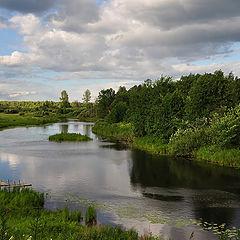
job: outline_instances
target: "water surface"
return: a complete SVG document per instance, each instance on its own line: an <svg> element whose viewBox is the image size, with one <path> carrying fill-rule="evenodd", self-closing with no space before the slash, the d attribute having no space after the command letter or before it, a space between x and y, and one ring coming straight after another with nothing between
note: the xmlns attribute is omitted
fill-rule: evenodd
<svg viewBox="0 0 240 240"><path fill-rule="evenodd" d="M48 193L46 201L46 208L55 209L67 206L84 209L89 201L99 205L98 220L104 224L119 224L128 228L135 228L141 233L149 232L176 240L189 239L191 232L195 231L195 239L218 239L211 230L206 230L207 226L199 226L195 224L206 222L220 225L225 223L228 228L233 226L240 227L240 170L224 168L203 163L197 163L184 159L165 156L154 156L142 151L130 149L119 143L114 143L97 137L91 131L93 124L71 121L42 127L18 128L5 130L0 132L0 178L5 181L8 179L32 183L35 189ZM47 141L50 135L62 132L73 132L85 134L93 138L93 142L71 142L57 143Z"/></svg>

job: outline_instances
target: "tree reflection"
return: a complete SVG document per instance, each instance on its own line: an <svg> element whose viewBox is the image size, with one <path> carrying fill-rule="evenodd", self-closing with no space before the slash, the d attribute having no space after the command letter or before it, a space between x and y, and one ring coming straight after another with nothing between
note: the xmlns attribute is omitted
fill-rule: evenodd
<svg viewBox="0 0 240 240"><path fill-rule="evenodd" d="M62 124L64 125L60 125L61 133L65 134L68 133L68 126L69 128L68 124Z"/></svg>
<svg viewBox="0 0 240 240"><path fill-rule="evenodd" d="M132 150L132 163L130 167L130 177L132 186L142 191L143 196L158 199L164 202L167 198L155 193L146 194L144 189L149 188L158 187L161 193L161 188L170 189L177 189L184 193L181 189L188 189L188 201L192 202L193 209L196 219L202 219L210 223L225 223L231 226L235 212L234 203L238 202L240 197L239 190L240 171L235 169L230 169L206 164L208 163L199 163L185 159L166 156L154 156L145 152L137 150ZM176 200L183 200L180 198Z"/></svg>

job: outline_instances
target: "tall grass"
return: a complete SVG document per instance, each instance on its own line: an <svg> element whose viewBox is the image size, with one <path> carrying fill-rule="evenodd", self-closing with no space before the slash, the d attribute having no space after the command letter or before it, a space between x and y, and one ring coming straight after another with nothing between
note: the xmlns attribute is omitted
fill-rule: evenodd
<svg viewBox="0 0 240 240"><path fill-rule="evenodd" d="M203 147L198 150L196 154L198 160L199 159L209 161L216 164L224 166L236 167L240 167L240 150L239 148L233 149L220 149L215 146L212 146L208 147Z"/></svg>
<svg viewBox="0 0 240 240"><path fill-rule="evenodd" d="M134 132L133 127L131 124L127 123L120 123L110 124L102 121L98 121L94 126L92 130L94 133L105 136L110 137L116 137L123 140L130 142L132 142L134 139Z"/></svg>
<svg viewBox="0 0 240 240"><path fill-rule="evenodd" d="M49 137L49 141L53 141L60 142L69 141L67 142L72 141L82 142L85 141L90 141L94 140L86 135L83 135L75 133L60 133L62 134L57 134L50 136Z"/></svg>
<svg viewBox="0 0 240 240"><path fill-rule="evenodd" d="M161 238L149 236L139 237L137 232L133 230L126 230L119 227L103 226L97 225L85 226L81 224L83 218L80 210L71 212L67 207L62 210L52 211L46 210L43 208L44 202L44 198L43 194L30 189L15 189L11 191L5 190L0 190L0 240L31 240L50 240L48 239L61 240L107 240L111 239L118 240L126 239L127 240L135 240L139 239L146 240L159 240ZM85 221L88 223L96 223L96 212L94 208L90 206L87 211Z"/></svg>
<svg viewBox="0 0 240 240"><path fill-rule="evenodd" d="M136 138L133 142L132 146L136 148L150 152L154 154L167 154L167 145L162 139L152 136L146 136L144 137Z"/></svg>

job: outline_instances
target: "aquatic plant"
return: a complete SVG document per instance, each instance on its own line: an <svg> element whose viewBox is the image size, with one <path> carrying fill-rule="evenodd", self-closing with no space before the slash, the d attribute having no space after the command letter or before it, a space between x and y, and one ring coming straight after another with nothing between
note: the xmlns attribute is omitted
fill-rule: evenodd
<svg viewBox="0 0 240 240"><path fill-rule="evenodd" d="M80 142L87 141L91 141L94 140L86 135L81 135L80 133L76 134L78 133L60 133L62 134L57 134L50 136L49 137L49 141L62 142L75 141Z"/></svg>
<svg viewBox="0 0 240 240"><path fill-rule="evenodd" d="M87 209L86 213L85 220L86 225L91 226L96 224L97 222L97 217L96 210L94 206L90 205Z"/></svg>

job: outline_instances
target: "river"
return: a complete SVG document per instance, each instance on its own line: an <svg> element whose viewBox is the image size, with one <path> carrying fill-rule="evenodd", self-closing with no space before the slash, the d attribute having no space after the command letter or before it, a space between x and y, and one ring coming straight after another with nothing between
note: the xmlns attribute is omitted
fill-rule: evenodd
<svg viewBox="0 0 240 240"><path fill-rule="evenodd" d="M188 239L194 230L194 239L218 239L215 233L225 224L224 228L240 227L240 170L220 167L204 163L198 163L185 159L166 156L154 156L145 152L129 148L118 142L111 142L94 135L91 130L93 123L84 123L71 120L65 123L56 123L48 126L8 129L0 132L0 178L5 181L9 179L33 184L33 188L46 193L46 200L45 207L54 210L68 206L74 209L79 208L84 210L89 203L96 204L99 222L103 224L119 225L129 228L134 228L142 234L150 232L157 235L175 240ZM73 142L57 143L47 141L50 135L62 132L72 132L85 134L95 139L90 142Z"/></svg>

